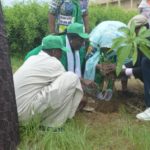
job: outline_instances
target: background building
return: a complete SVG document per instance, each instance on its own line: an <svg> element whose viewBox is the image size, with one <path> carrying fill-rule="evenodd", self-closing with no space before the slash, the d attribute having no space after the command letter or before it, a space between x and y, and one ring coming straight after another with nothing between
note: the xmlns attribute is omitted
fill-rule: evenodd
<svg viewBox="0 0 150 150"><path fill-rule="evenodd" d="M117 5L125 8L131 9L134 8L137 8L141 0L90 0L90 4L99 3L97 4L104 5L111 5L109 4L113 5Z"/></svg>

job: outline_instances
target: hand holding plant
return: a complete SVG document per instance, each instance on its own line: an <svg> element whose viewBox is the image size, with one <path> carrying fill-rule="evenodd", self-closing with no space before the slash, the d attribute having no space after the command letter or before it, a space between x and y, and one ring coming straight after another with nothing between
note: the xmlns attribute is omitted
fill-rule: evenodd
<svg viewBox="0 0 150 150"><path fill-rule="evenodd" d="M109 63L104 63L106 62L99 64L98 63L97 68L99 68L99 69L103 76L104 75L105 76L115 71L115 64Z"/></svg>
<svg viewBox="0 0 150 150"><path fill-rule="evenodd" d="M127 58L131 59L133 63L133 66L136 63L138 54L138 50L140 50L144 55L150 59L150 40L148 39L150 36L150 30L143 26L143 28L142 26L137 34L136 32L135 23L133 22L131 22L131 26L130 28L126 27L123 27L119 29L119 31L124 33L123 36L119 37L115 39L114 38L113 44L111 48L111 50L114 50L115 48L117 55L117 61L116 72L117 76L119 75L122 70L122 66Z"/></svg>

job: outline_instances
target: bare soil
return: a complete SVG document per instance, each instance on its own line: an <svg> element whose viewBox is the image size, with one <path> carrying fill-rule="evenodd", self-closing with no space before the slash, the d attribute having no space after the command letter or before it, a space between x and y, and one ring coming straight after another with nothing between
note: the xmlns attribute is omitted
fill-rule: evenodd
<svg viewBox="0 0 150 150"><path fill-rule="evenodd" d="M92 107L94 107L96 112L107 113L116 113L118 112L121 105L125 105L126 110L131 113L136 113L144 109L145 105L144 104L144 94L143 83L140 81L136 79L129 79L128 84L128 92L126 93L122 93L121 88L121 84L118 80L115 84L115 89L113 97L110 101L99 100L95 101L94 99L88 97L88 105Z"/></svg>

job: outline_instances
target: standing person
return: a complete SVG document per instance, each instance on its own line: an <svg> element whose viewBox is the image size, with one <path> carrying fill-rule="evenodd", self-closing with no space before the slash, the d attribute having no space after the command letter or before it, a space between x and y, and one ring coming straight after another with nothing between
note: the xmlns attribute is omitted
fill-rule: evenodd
<svg viewBox="0 0 150 150"><path fill-rule="evenodd" d="M149 25L150 27L150 0L142 0L138 8L139 8L140 13L145 16L148 20Z"/></svg>
<svg viewBox="0 0 150 150"><path fill-rule="evenodd" d="M144 89L145 103L147 108L146 109L146 110L136 115L137 119L142 120L150 120L150 59L147 58L142 52L138 50L138 56L136 64L133 66L130 64L126 65L126 68L124 68L125 74L128 76L134 75L135 77L140 79L144 84ZM130 27L131 22L133 21L135 23L136 29L135 28L137 35L141 27L146 26L144 27L149 28L149 26L148 21L146 17L142 15L138 15L134 17L129 21L128 26Z"/></svg>
<svg viewBox="0 0 150 150"><path fill-rule="evenodd" d="M122 27L126 27L127 26L123 23L119 21L103 21L94 28L90 34L90 45L87 54L86 58L86 62L84 74L84 79L92 80L96 82L99 86L100 85L99 93L97 96L97 98L107 100L107 101L111 99L113 94L114 81L115 77L115 64L117 59L115 50L112 51L108 53L108 52L111 48L113 43L113 39L118 38L116 37L122 36L123 32L117 30ZM127 83L127 78L122 78L122 87L123 93L127 91L127 86L123 86L125 85L124 83L128 84ZM107 84L107 86L103 86L104 82L105 80ZM106 65L105 66L105 67L102 66Z"/></svg>
<svg viewBox="0 0 150 150"><path fill-rule="evenodd" d="M16 148L19 141L18 121L17 111L15 98L14 87L13 83L12 72L10 62L8 55L8 45L5 32L4 29L4 23L2 10L1 1L0 4L0 149L3 150L14 150L18 149Z"/></svg>
<svg viewBox="0 0 150 150"><path fill-rule="evenodd" d="M59 60L61 57L62 51L68 50L64 46L61 37L52 35L50 35L42 39L42 51L37 55L35 55L27 59L22 66L18 69L14 75L14 80L16 96L18 112L19 116L19 120L23 122L27 122L31 119L35 117L36 115L40 115L41 119L41 125L45 127L59 127L63 125L67 119L71 118L74 116L83 95L83 93L79 78L77 75L71 72L66 72L63 66Z"/></svg>
<svg viewBox="0 0 150 150"><path fill-rule="evenodd" d="M83 23L85 27L85 32L88 32L89 28L88 21L88 4L89 0L50 0L49 5L49 25L51 33L60 33L64 31L69 24L77 22L78 23Z"/></svg>

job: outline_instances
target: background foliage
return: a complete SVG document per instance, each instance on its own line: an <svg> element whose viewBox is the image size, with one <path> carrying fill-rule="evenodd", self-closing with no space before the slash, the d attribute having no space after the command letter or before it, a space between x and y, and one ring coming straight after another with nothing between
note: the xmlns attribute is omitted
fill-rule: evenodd
<svg viewBox="0 0 150 150"><path fill-rule="evenodd" d="M4 8L4 12L6 24L6 27L11 53L19 53L23 54L41 43L41 38L48 34L48 5L45 4L41 5L40 5L36 3L30 3L25 5L17 4L16 5L12 7L8 7Z"/></svg>
<svg viewBox="0 0 150 150"><path fill-rule="evenodd" d="M94 28L96 25L103 21L110 20L115 20L120 21L127 24L130 19L138 13L136 10L126 10L120 7L115 6L111 6L111 4L109 7L97 5L93 5L89 7L89 17L90 29Z"/></svg>
<svg viewBox="0 0 150 150"><path fill-rule="evenodd" d="M48 20L48 5L47 3L40 5L35 2L31 3L32 2L25 4L17 4L12 7L6 7L4 8L4 12L6 24L6 29L7 31L10 48L11 54L18 53L22 54L23 55L33 48L39 45L41 41L42 37L43 37L49 33ZM107 7L103 7L99 5L94 5L89 7L89 15L90 31L97 24L105 20L116 20L121 21L125 23L127 23L131 17L135 15L137 12L132 10L128 11L122 9L122 8L111 6Z"/></svg>

